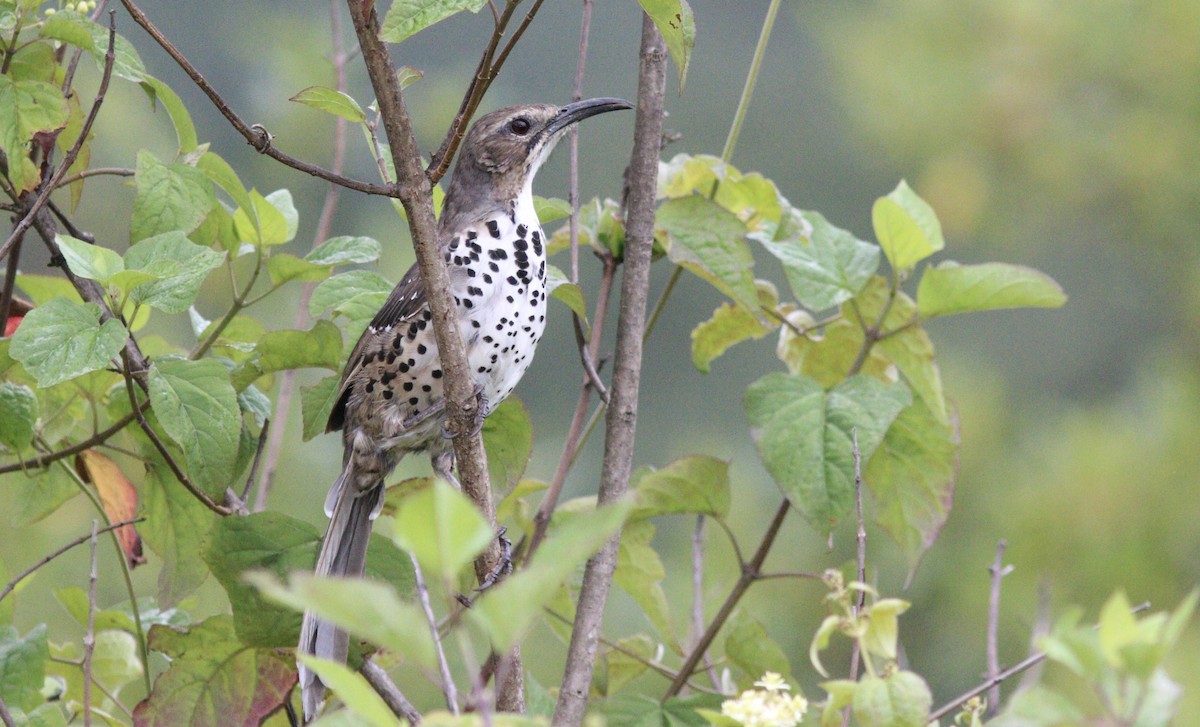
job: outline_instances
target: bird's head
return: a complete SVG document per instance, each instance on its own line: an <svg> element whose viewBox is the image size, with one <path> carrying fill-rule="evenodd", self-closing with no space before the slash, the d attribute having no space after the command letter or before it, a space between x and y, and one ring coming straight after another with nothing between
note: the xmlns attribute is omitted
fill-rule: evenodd
<svg viewBox="0 0 1200 727"><path fill-rule="evenodd" d="M443 220L454 225L473 220L460 219L451 221L447 219L487 211L495 205L506 205L528 191L536 173L566 130L576 123L592 116L614 110L634 108L626 101L614 98L596 98L579 101L563 106L540 104L509 106L487 114L477 120L465 137L455 168L447 197Z"/></svg>

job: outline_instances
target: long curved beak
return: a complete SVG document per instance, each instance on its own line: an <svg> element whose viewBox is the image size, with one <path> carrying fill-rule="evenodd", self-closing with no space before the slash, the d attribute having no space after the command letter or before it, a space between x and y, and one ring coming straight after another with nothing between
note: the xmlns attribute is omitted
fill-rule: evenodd
<svg viewBox="0 0 1200 727"><path fill-rule="evenodd" d="M543 136L551 138L571 125L593 116L611 111L635 108L632 104L622 99L609 97L601 97L579 101L563 106L547 125L543 132Z"/></svg>

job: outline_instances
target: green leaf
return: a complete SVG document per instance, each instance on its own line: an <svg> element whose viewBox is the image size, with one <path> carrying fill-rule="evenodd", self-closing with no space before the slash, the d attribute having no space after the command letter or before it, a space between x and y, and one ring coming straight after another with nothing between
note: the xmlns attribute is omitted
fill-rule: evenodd
<svg viewBox="0 0 1200 727"><path fill-rule="evenodd" d="M333 276L316 287L309 303L309 313L314 316L319 316L327 309L354 298L362 294L377 294L388 295L395 285L375 272L362 270L352 270Z"/></svg>
<svg viewBox="0 0 1200 727"><path fill-rule="evenodd" d="M152 364L149 377L149 390L153 409L164 429L182 449L186 459L188 473L198 486L219 497L230 482L237 453L241 421L236 392L230 382L229 373L218 361L210 359L195 361L160 357Z"/></svg>
<svg viewBox="0 0 1200 727"><path fill-rule="evenodd" d="M26 146L37 133L54 131L63 127L68 121L68 106L58 86L36 80L15 80L9 75L0 76L0 148L7 154L10 161L9 176L17 185L20 190L32 189L36 183L37 171L31 164L23 166L12 164L12 160L21 159L26 161Z"/></svg>
<svg viewBox="0 0 1200 727"><path fill-rule="evenodd" d="M366 114L358 103L350 96L334 89L320 86L311 86L301 91L289 99L290 100L342 118L353 123L362 123L366 118Z"/></svg>
<svg viewBox="0 0 1200 727"><path fill-rule="evenodd" d="M8 706L24 710L31 710L44 701L40 691L43 685L44 663L49 656L46 634L46 626L42 624L35 627L22 637L16 629L10 626L0 626L0 696Z"/></svg>
<svg viewBox="0 0 1200 727"><path fill-rule="evenodd" d="M239 639L246 645L265 648L294 646L299 633L301 614L261 597L257 589L244 580L245 574L252 571L266 571L282 578L294 571L311 570L320 538L318 531L309 524L279 513L262 512L243 517L220 518L204 540L201 555L228 595L233 612L233 622Z"/></svg>
<svg viewBox="0 0 1200 727"><path fill-rule="evenodd" d="M233 374L234 387L242 389L264 374L282 370L311 367L324 368L336 371L340 369L342 345L341 332L330 321L318 321L310 330L290 330L272 331L261 338L255 348L254 356L237 368Z"/></svg>
<svg viewBox="0 0 1200 727"><path fill-rule="evenodd" d="M1086 715L1066 696L1048 687L1039 684L1026 689L1018 690L1007 704L1003 713L987 723L987 727L1055 727L1061 725L1085 723Z"/></svg>
<svg viewBox="0 0 1200 727"><path fill-rule="evenodd" d="M381 253L381 246L379 242L372 238L360 236L356 237L340 236L328 239L305 256L305 260L318 265L336 266L345 264L368 263L378 260Z"/></svg>
<svg viewBox="0 0 1200 727"><path fill-rule="evenodd" d="M887 660L895 660L897 652L898 626L898 616L906 611L910 606L909 602L894 598L877 599L870 607L867 628L862 641L864 647L869 653Z"/></svg>
<svg viewBox="0 0 1200 727"><path fill-rule="evenodd" d="M671 514L699 514L723 518L727 516L731 500L728 461L705 455L690 455L679 459L660 469L648 472L638 479L635 487L636 505L632 518L638 518Z"/></svg>
<svg viewBox="0 0 1200 727"><path fill-rule="evenodd" d="M136 638L132 634L119 630L98 630L95 636L95 645L93 657L93 677L113 693L118 693L123 686L142 676L143 670Z"/></svg>
<svg viewBox="0 0 1200 727"><path fill-rule="evenodd" d="M112 69L112 75L135 83L141 82L146 76L145 67L136 50L130 42L118 33L114 39L114 61ZM110 28L89 21L93 37L92 55L97 65L98 70L103 71L110 34Z"/></svg>
<svg viewBox="0 0 1200 727"><path fill-rule="evenodd" d="M38 30L38 36L64 42L92 52L95 46L92 34L91 23L78 13L69 11L60 11L55 14L44 18Z"/></svg>
<svg viewBox="0 0 1200 727"><path fill-rule="evenodd" d="M234 227L239 239L260 247L284 244L294 238L299 220L289 192L285 190L278 190L264 198L256 189L249 192L251 208L240 207L234 215Z"/></svg>
<svg viewBox="0 0 1200 727"><path fill-rule="evenodd" d="M148 305L164 312L173 314L183 312L196 300L201 286L209 273L224 262L226 254L192 243L182 231L170 231L143 239L129 248L124 257L124 265L128 270L146 272L156 279L134 285L129 291L130 300Z"/></svg>
<svg viewBox="0 0 1200 727"><path fill-rule="evenodd" d="M853 697L853 713L861 727L925 727L932 702L932 697L928 687L921 677L910 671L899 671L885 678L866 676L860 680Z"/></svg>
<svg viewBox="0 0 1200 727"><path fill-rule="evenodd" d="M8 514L9 524L13 527L23 527L38 521L56 511L60 506L80 492L77 483L58 467L50 467L30 477L11 478L17 481L8 483L14 488L12 495L13 504Z"/></svg>
<svg viewBox="0 0 1200 727"><path fill-rule="evenodd" d="M578 316L585 326L588 326L587 309L582 290L579 285L570 283L563 272L555 266L548 264L546 281L547 291L550 295L566 305Z"/></svg>
<svg viewBox="0 0 1200 727"><path fill-rule="evenodd" d="M10 356L22 363L28 373L37 379L39 387L45 388L109 366L122 348L127 337L127 332L120 322L112 319L100 324L101 311L98 305L76 303L64 298L56 298L38 306L27 314L12 338Z"/></svg>
<svg viewBox="0 0 1200 727"><path fill-rule="evenodd" d="M1034 269L1002 263L989 263L974 265L961 265L949 260L924 271L918 288L917 303L919 313L924 318L974 311L1032 307L1057 308L1065 304L1067 297L1063 290L1052 278Z"/></svg>
<svg viewBox="0 0 1200 727"><path fill-rule="evenodd" d="M0 383L0 443L9 450L18 451L29 445L32 440L38 416L38 401L33 391L24 385L5 381Z"/></svg>
<svg viewBox="0 0 1200 727"><path fill-rule="evenodd" d="M394 0L383 21L379 35L384 42L399 43L418 32L446 18L465 10L475 13L484 5L486 0Z"/></svg>
<svg viewBox="0 0 1200 727"><path fill-rule="evenodd" d="M639 694L622 694L596 704L596 710L606 718L608 727L709 727L709 721L697 710L706 709L719 711L725 697L721 695L695 695L671 698L660 703L658 699Z"/></svg>
<svg viewBox="0 0 1200 727"><path fill-rule="evenodd" d="M805 377L773 373L761 378L746 389L744 405L763 462L789 501L819 530L826 533L850 509L854 499L854 469L851 430L857 428L859 450L864 461L868 460L901 410L911 402L910 390L901 385L886 385L870 376L858 375L846 380L826 393L817 382Z"/></svg>
<svg viewBox="0 0 1200 727"><path fill-rule="evenodd" d="M179 155L187 155L198 148L198 138L191 118L182 100L165 82L148 75L142 75L141 84L143 88L155 102L160 103L170 118L177 135Z"/></svg>
<svg viewBox="0 0 1200 727"><path fill-rule="evenodd" d="M1051 660L1058 662L1085 679L1092 680L1098 679L1105 668L1105 658L1098 634L1092 628L1080 626L1081 611L1075 608L1069 610L1058 619L1050 635L1038 639L1038 647L1044 651Z"/></svg>
<svg viewBox="0 0 1200 727"><path fill-rule="evenodd" d="M286 702L296 682L296 673L290 658L276 650L248 647L237 641L231 616L214 616L184 632L160 625L151 628L148 636L149 648L167 655L170 665L155 681L152 693L134 709L134 723L140 727L162 727L191 724L259 724Z"/></svg>
<svg viewBox="0 0 1200 727"><path fill-rule="evenodd" d="M649 545L654 538L655 526L648 520L628 522L623 529L618 552L617 565L614 575L614 583L631 596L660 634L661 638L671 643L676 643L668 602L661 584L666 575L664 566L656 551Z"/></svg>
<svg viewBox="0 0 1200 727"><path fill-rule="evenodd" d="M856 296L879 267L880 251L878 246L860 240L847 231L834 226L818 213L789 210L789 214L794 215L795 235L778 241L771 239L770 235L762 232L750 234L783 264L789 285L797 300L813 311L820 311L840 304Z"/></svg>
<svg viewBox="0 0 1200 727"><path fill-rule="evenodd" d="M197 589L207 577L208 569L199 556L205 536L214 523L216 516L176 481L163 465L157 465L148 469L147 476L141 490L141 511L147 520L138 527L145 543L162 558L162 567L158 579L158 602L163 606L172 606Z"/></svg>
<svg viewBox="0 0 1200 727"><path fill-rule="evenodd" d="M950 512L958 473L959 436L956 418L944 423L933 414L923 398L914 396L914 403L900 413L864 469L865 479L875 499L876 521L897 543L909 561L910 577L923 555L936 540Z"/></svg>
<svg viewBox="0 0 1200 727"><path fill-rule="evenodd" d="M742 671L746 678L738 682L742 688L750 688L753 682L769 671L779 674L791 682L791 665L782 648L771 638L763 625L758 621L744 612L739 612L727 632L725 643L725 653L727 658Z"/></svg>
<svg viewBox="0 0 1200 727"><path fill-rule="evenodd" d="M536 195L533 198L535 211L542 226L544 226L550 223L570 216L572 210L569 202L559 198L547 198Z"/></svg>
<svg viewBox="0 0 1200 727"><path fill-rule="evenodd" d="M329 415L338 398L340 375L334 375L325 378L312 386L301 386L301 403L303 428L302 441L307 441L320 434L325 432Z"/></svg>
<svg viewBox="0 0 1200 727"><path fill-rule="evenodd" d="M885 197L878 198L873 206L872 218L875 234L893 268L897 270L905 270L945 247L940 224L932 208L922 199L902 180L894 190Z"/></svg>
<svg viewBox="0 0 1200 727"><path fill-rule="evenodd" d="M137 190L132 212L130 234L131 242L137 242L157 234L174 231L189 233L199 227L217 202L212 184L205 173L193 167L178 163L162 164L149 152L144 149L138 152L135 179Z"/></svg>
<svg viewBox="0 0 1200 727"><path fill-rule="evenodd" d="M816 671L823 676L829 676L820 659L820 652L826 649L833 634L839 631L842 620L838 615L830 615L825 617L815 633L809 648L809 655L810 661Z"/></svg>
<svg viewBox="0 0 1200 727"><path fill-rule="evenodd" d="M349 710L366 720L366 724L376 727L395 727L397 719L377 692L371 687L363 676L338 662L321 659L308 655L300 655L300 661L319 676L322 682L336 693Z"/></svg>
<svg viewBox="0 0 1200 727"><path fill-rule="evenodd" d="M402 66L396 71L397 80L400 90L403 90L417 81L424 77L424 72L411 66ZM437 209L437 205L435 205L435 210Z"/></svg>
<svg viewBox="0 0 1200 727"><path fill-rule="evenodd" d="M683 93L691 52L695 43L695 20L687 0L638 0L643 9L653 21L662 35L675 66L679 80L679 92Z"/></svg>
<svg viewBox="0 0 1200 727"><path fill-rule="evenodd" d="M746 227L740 219L707 198L697 195L668 200L660 206L656 219L656 227L666 231L670 240L668 256L673 262L686 268L709 282L737 302L751 310L757 310L758 298L754 284L752 255L745 241Z"/></svg>
<svg viewBox="0 0 1200 727"><path fill-rule="evenodd" d="M1107 601L1101 611L1098 627L1099 642L1101 649L1110 665L1117 667L1124 666L1120 650L1137 639L1137 621L1132 612L1132 605L1123 591L1118 590Z"/></svg>
<svg viewBox="0 0 1200 727"><path fill-rule="evenodd" d="M613 695L619 692L621 688L647 671L647 662L652 662L657 647L656 642L643 632L633 636L618 640L616 644L622 649L611 648L604 655L606 669L604 686L602 693L606 695ZM637 658L625 652L631 652L641 658Z"/></svg>
<svg viewBox="0 0 1200 727"><path fill-rule="evenodd" d="M516 396L510 396L488 415L483 427L483 436L492 487L500 491L506 491L516 486L524 473L533 449L533 431L528 412L522 402Z"/></svg>
<svg viewBox="0 0 1200 727"><path fill-rule="evenodd" d="M44 305L54 298L65 298L73 302L82 304L82 299L72 283L64 277L30 274L18 274L16 280L17 284L36 306Z"/></svg>
<svg viewBox="0 0 1200 727"><path fill-rule="evenodd" d="M779 324L769 318L769 323L762 322L756 314L741 306L723 302L708 320L701 323L692 330L692 360L697 369L705 374L709 372L711 362L737 343L750 339L760 339L777 328ZM755 280L760 307L774 311L778 306L778 292L769 281Z"/></svg>
<svg viewBox="0 0 1200 727"><path fill-rule="evenodd" d="M569 527L563 526L553 529L526 568L510 576L499 585L486 591L470 612L470 616L490 634L495 650L503 651L520 642L535 620L541 616L541 609L555 596L563 582L586 560L590 557L621 527L632 503L627 500L616 504L599 508L593 512L572 517Z"/></svg>
<svg viewBox="0 0 1200 727"><path fill-rule="evenodd" d="M294 572L286 588L270 575L261 572L248 575L247 580L260 590L268 600L285 605L297 612L310 610L358 637L395 652L423 667L432 668L435 664L435 646L429 629L424 627L425 617L416 605L401 601L394 588L388 584L363 578L317 577L306 573Z"/></svg>
<svg viewBox="0 0 1200 727"><path fill-rule="evenodd" d="M196 167L202 171L211 180L227 193L237 207L242 210L253 210L253 203L248 192L231 166L221 157L213 152L209 151L200 156L196 163ZM257 216L252 224L257 226Z"/></svg>
<svg viewBox="0 0 1200 727"><path fill-rule="evenodd" d="M277 287L287 282L294 281L314 282L323 280L331 274L331 267L313 263L286 253L277 253L272 255L268 263L271 285Z"/></svg>
<svg viewBox="0 0 1200 727"><path fill-rule="evenodd" d="M854 693L859 685L857 681L845 679L822 682L821 687L830 695L821 714L821 727L841 727L843 720L842 711L852 704Z"/></svg>
<svg viewBox="0 0 1200 727"><path fill-rule="evenodd" d="M454 579L461 568L480 554L495 536L477 509L466 497L442 480L435 480L432 486L405 498L396 515L393 538L397 545L414 556L425 571L447 581Z"/></svg>

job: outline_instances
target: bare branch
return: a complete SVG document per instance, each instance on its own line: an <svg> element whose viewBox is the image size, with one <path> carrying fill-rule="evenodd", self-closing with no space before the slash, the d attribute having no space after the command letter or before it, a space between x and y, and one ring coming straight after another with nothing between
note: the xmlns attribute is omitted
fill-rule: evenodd
<svg viewBox="0 0 1200 727"><path fill-rule="evenodd" d="M439 669L442 680L442 691L449 709L456 717L460 713L457 688L449 668L442 642L437 626L437 621L431 605L428 589L420 566L415 556L410 556L414 571L414 581L420 603L432 635L435 647Z"/></svg>
<svg viewBox="0 0 1200 727"><path fill-rule="evenodd" d="M66 187L73 183L89 177L106 175L124 177L132 177L136 174L135 169L114 167L94 167L66 176L59 181L58 188Z"/></svg>
<svg viewBox="0 0 1200 727"><path fill-rule="evenodd" d="M93 536L89 533L79 537L47 555L37 562L24 570L0 590L0 602L9 595L21 581L40 568L58 557L90 539ZM109 525L96 531L97 535L144 521L145 517L138 517Z"/></svg>
<svg viewBox="0 0 1200 727"><path fill-rule="evenodd" d="M234 113L222 96L213 88L196 68L165 36L131 0L121 0L133 18L172 58L210 100L217 109L246 140L256 150L294 169L359 192L393 197L397 196L398 191L394 186L374 184L352 179L290 156L272 146L271 136L260 124L249 125Z"/></svg>
<svg viewBox="0 0 1200 727"><path fill-rule="evenodd" d="M642 361L642 348L649 284L658 167L663 118L667 55L664 40L649 17L644 15L634 147L627 177L631 185L626 226L626 245L617 338L610 402L607 411L605 452L598 501L602 505L615 501L626 493L632 465ZM584 714L592 675L600 623L614 572L620 535L616 534L588 563L584 576L564 674L553 721L557 725L580 725Z"/></svg>
<svg viewBox="0 0 1200 727"><path fill-rule="evenodd" d="M282 451L290 407L295 391L297 371L289 368L280 375L279 391L275 405L274 418L278 425L270 435L252 510L259 513L266 508L269 493ZM332 55L336 90L346 92L348 87L346 68L348 57L345 53L339 0L330 0ZM329 183L311 247L315 248L328 238L340 195L341 186ZM342 174L345 159L347 121L338 115L335 119L331 171L336 174ZM294 329L308 328L308 305L315 286L315 282L309 281L303 285L293 322Z"/></svg>
<svg viewBox="0 0 1200 727"><path fill-rule="evenodd" d="M371 686L383 699L395 715L407 720L414 727L421 724L422 716L407 699L390 678L384 669L369 658L364 658L360 672Z"/></svg>
<svg viewBox="0 0 1200 727"><path fill-rule="evenodd" d="M1006 547L1006 541L1002 539L997 543L995 561L989 569L990 581L986 643L987 678L994 680L999 673L998 634L1001 588L1003 577L1012 572L1013 566L1003 566L1003 558ZM994 716L998 711L1001 697L1000 686L998 682L988 690L988 716Z"/></svg>
<svg viewBox="0 0 1200 727"><path fill-rule="evenodd" d="M751 584L761 578L760 572L763 564L772 547L784 520L791 507L786 497L781 503L751 560L746 563L740 576L704 633L693 647L675 679L664 695L664 699L678 695L687 680L696 669L721 628L728 619L736 606Z"/></svg>
<svg viewBox="0 0 1200 727"><path fill-rule="evenodd" d="M95 645L95 616L96 608L97 566L96 552L98 528L98 521L93 520L90 538L90 562L88 594L88 610L86 631L83 640L83 657L82 661L83 679L83 712L85 727L91 727L91 708L92 662Z"/></svg>
<svg viewBox="0 0 1200 727"><path fill-rule="evenodd" d="M705 516L698 514L691 541L692 563L692 608L690 628L691 641L693 647L705 630L703 582L704 568ZM704 665L714 689L720 690L720 681L715 668L705 657Z"/></svg>
<svg viewBox="0 0 1200 727"><path fill-rule="evenodd" d="M0 475L20 471L25 471L35 468L39 469L60 459L68 457L93 447L104 442L122 429L135 419L135 414L130 412L105 429L80 442L44 455L37 456L31 459L0 466ZM148 405L148 401L143 403L143 408Z"/></svg>
<svg viewBox="0 0 1200 727"><path fill-rule="evenodd" d="M0 697L0 722L2 722L5 727L16 727L15 721L12 715L2 697Z"/></svg>

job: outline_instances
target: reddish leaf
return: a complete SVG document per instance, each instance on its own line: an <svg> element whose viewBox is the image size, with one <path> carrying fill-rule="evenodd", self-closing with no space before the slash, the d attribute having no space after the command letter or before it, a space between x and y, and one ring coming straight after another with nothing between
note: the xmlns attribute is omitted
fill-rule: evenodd
<svg viewBox="0 0 1200 727"><path fill-rule="evenodd" d="M149 647L170 657L170 667L156 679L152 693L136 707L133 714L135 727L165 727L214 725L218 724L228 727L259 725L270 715L282 707L298 678L291 657L273 649L247 647L238 642L230 615L214 616L185 632L161 625L152 626L149 635Z"/></svg>
<svg viewBox="0 0 1200 727"><path fill-rule="evenodd" d="M117 463L103 454L90 449L80 453L77 458L76 467L82 477L95 485L104 509L110 521L114 523L132 519L137 516L138 500L137 490L124 474ZM119 541L131 568L146 562L143 552L141 538L134 525L127 525L116 530Z"/></svg>
<svg viewBox="0 0 1200 727"><path fill-rule="evenodd" d="M12 316L7 319L3 336L6 337L10 337L17 329L23 319L23 316Z"/></svg>

